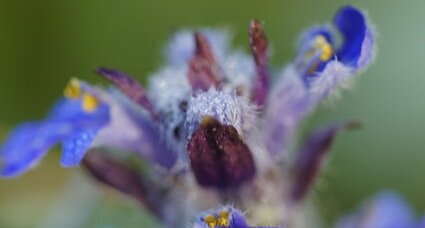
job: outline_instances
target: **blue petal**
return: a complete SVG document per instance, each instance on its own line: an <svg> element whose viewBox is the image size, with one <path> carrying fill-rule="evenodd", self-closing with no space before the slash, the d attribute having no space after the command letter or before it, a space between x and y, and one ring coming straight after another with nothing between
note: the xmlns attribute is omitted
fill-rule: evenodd
<svg viewBox="0 0 425 228"><path fill-rule="evenodd" d="M343 37L343 41L342 45L337 52L338 60L347 65L356 66L357 62L361 55L363 42L365 40L367 28L366 21L365 17L361 11L351 6L347 6L340 9L336 15L334 19L334 23L341 33Z"/></svg>
<svg viewBox="0 0 425 228"><path fill-rule="evenodd" d="M98 131L98 128L92 128L90 129L86 129L79 132L64 141L62 145L62 152L61 165L65 167L70 167L78 165L81 161L85 154L89 148Z"/></svg>
<svg viewBox="0 0 425 228"><path fill-rule="evenodd" d="M20 126L13 132L5 142L0 152L2 161L2 165L0 175L4 177L13 177L22 173L38 162L52 146L59 142L69 135L73 130L71 124L59 124L46 122L48 123L27 123Z"/></svg>
<svg viewBox="0 0 425 228"><path fill-rule="evenodd" d="M109 120L109 108L107 104L102 103L92 112L88 112L82 109L82 103L81 99L76 100L72 99L64 99L59 100L54 106L51 111L47 119L50 121L61 122L65 121L66 122L73 122L79 125L92 125L95 123L99 123L96 125L102 125L106 124Z"/></svg>
<svg viewBox="0 0 425 228"><path fill-rule="evenodd" d="M246 222L246 220L243 214L237 210L233 208L231 210L231 222L232 226L230 227L237 228L249 228L249 227Z"/></svg>
<svg viewBox="0 0 425 228"><path fill-rule="evenodd" d="M402 227L406 228L413 227L414 221L414 212L406 201L401 195L394 192L384 192L379 194L378 194L372 203L369 216L367 220L367 224L371 227L380 228L395 228Z"/></svg>
<svg viewBox="0 0 425 228"><path fill-rule="evenodd" d="M415 227L416 222L414 218L414 213L412 209L402 196L400 194L393 192L381 192L370 202L357 213L342 219L337 225L338 228L358 228L360 223L363 227L384 228L411 228Z"/></svg>
<svg viewBox="0 0 425 228"><path fill-rule="evenodd" d="M418 228L425 228L425 217L423 217L421 221L419 223L417 227Z"/></svg>
<svg viewBox="0 0 425 228"><path fill-rule="evenodd" d="M93 129L97 129L108 123L109 119L109 110L107 104L100 104L98 108L92 112L85 112L81 107L81 102L77 100L71 100L63 99L56 103L49 116L46 120L40 122L26 123L21 125L15 129L5 141L0 150L1 167L0 168L0 176L5 177L13 177L21 174L40 161L50 148L74 135L74 137L66 142L74 141L77 134ZM84 146L74 148L73 152L76 159L84 154L85 150ZM71 159L67 158L65 164L71 164ZM72 154L65 154L64 157L70 157ZM69 146L71 143L67 143Z"/></svg>

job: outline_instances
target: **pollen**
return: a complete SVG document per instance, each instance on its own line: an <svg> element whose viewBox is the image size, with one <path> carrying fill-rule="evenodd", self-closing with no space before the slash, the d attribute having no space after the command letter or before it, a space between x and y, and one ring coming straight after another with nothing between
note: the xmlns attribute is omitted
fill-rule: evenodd
<svg viewBox="0 0 425 228"><path fill-rule="evenodd" d="M227 211L222 211L219 213L218 224L218 225L224 227L228 227L230 224L229 219L230 215L229 217L229 212Z"/></svg>
<svg viewBox="0 0 425 228"><path fill-rule="evenodd" d="M82 107L84 111L89 112L93 112L97 108L99 104L99 100L93 95L89 93L84 93L82 99Z"/></svg>
<svg viewBox="0 0 425 228"><path fill-rule="evenodd" d="M320 35L314 39L314 49L322 51L321 52L320 60L322 61L326 61L330 59L332 57L333 53L333 49L331 45L324 36Z"/></svg>
<svg viewBox="0 0 425 228"><path fill-rule="evenodd" d="M81 94L81 88L80 83L77 79L73 78L75 79L71 79L66 87L65 86L64 92L64 96L70 99L76 99L80 98Z"/></svg>
<svg viewBox="0 0 425 228"><path fill-rule="evenodd" d="M208 216L204 217L204 220L206 224L207 224L209 228L215 228L217 226L218 222L217 218L215 216L211 215L206 215Z"/></svg>

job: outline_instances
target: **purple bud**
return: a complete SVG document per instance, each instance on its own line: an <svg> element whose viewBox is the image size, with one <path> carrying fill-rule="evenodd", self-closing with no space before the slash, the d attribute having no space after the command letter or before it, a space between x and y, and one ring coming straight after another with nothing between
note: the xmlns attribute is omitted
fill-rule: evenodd
<svg viewBox="0 0 425 228"><path fill-rule="evenodd" d="M226 188L237 187L253 178L255 174L255 167L253 158L250 150L240 137L236 129L232 126L222 124L213 117L205 117L201 124L195 131L189 141L187 147L192 168L198 182L201 186L208 187Z"/></svg>
<svg viewBox="0 0 425 228"><path fill-rule="evenodd" d="M304 198L306 194L311 188L319 172L320 167L325 156L329 152L332 145L333 141L339 131L349 128L354 128L359 127L360 123L355 121L351 121L340 124L328 127L314 132L308 139L299 153L295 165L295 173L293 186L291 196L294 201L298 201Z"/></svg>
<svg viewBox="0 0 425 228"><path fill-rule="evenodd" d="M215 59L209 43L206 37L200 33L195 33L194 37L196 46L194 56L189 60L188 79L190 84L193 90L201 90L205 91L212 86L216 88L220 87L220 76L219 67Z"/></svg>
<svg viewBox="0 0 425 228"><path fill-rule="evenodd" d="M110 69L104 68L97 68L96 73L107 79L120 89L120 91L130 98L130 99L144 108L154 117L156 116L153 106L146 92L142 86L135 80L130 76L122 72Z"/></svg>
<svg viewBox="0 0 425 228"><path fill-rule="evenodd" d="M260 106L264 105L267 97L269 86L269 82L270 76L269 74L267 53L268 47L268 41L263 28L260 22L254 20L250 22L249 31L249 38L252 54L255 62L257 74L256 80L254 84L252 95L252 101L256 104Z"/></svg>

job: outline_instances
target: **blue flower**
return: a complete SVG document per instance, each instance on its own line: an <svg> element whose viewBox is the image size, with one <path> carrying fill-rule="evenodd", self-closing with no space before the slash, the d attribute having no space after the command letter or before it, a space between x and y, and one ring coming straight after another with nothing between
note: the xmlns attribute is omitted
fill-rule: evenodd
<svg viewBox="0 0 425 228"><path fill-rule="evenodd" d="M336 225L337 228L402 228L419 228L421 227L416 220L413 210L404 198L398 193L390 191L385 191L378 194L368 201L356 212L350 215L343 217Z"/></svg>
<svg viewBox="0 0 425 228"><path fill-rule="evenodd" d="M43 122L26 124L13 131L0 149L2 176L9 177L21 174L38 161L54 144L61 143L63 152L61 163L66 167L77 165L81 162L88 172L99 181L131 197L145 206L167 227L183 227L190 223L198 212L224 205L233 205L247 212L247 220L257 224L269 224L273 226L308 227L316 226L317 221L308 216L303 203L312 189L320 171L321 166L331 148L332 142L340 131L358 126L357 121L345 121L320 128L312 132L293 159L286 156L293 136L301 121L308 116L320 102L346 84L347 80L366 68L373 60L375 47L373 31L364 14L356 8L348 6L339 10L334 19L334 25L343 40L341 46L336 46L333 30L328 26L313 27L301 38L299 52L294 61L283 69L275 78L269 65L270 50L266 34L260 22L253 20L249 25L250 56L240 51L229 51L229 33L218 30L183 31L175 35L166 49L167 64L149 78L149 86L147 90L130 76L122 72L106 68L100 68L95 71L114 85L113 89L105 90L75 80L65 91L66 96ZM196 221L196 228L248 227L243 215L232 207L225 207L220 210L207 212ZM153 171L148 178L129 167L126 163L105 153L104 148L111 148L135 153L148 162Z"/></svg>
<svg viewBox="0 0 425 228"><path fill-rule="evenodd" d="M249 226L246 221L245 216L239 211L233 207L227 206L228 207L223 207L217 210L212 210L201 213L194 225L193 228L279 228L280 227L265 226Z"/></svg>
<svg viewBox="0 0 425 228"><path fill-rule="evenodd" d="M333 41L338 34L334 34L331 25L316 26L306 31L300 40L300 46L297 58L282 71L281 76L276 82L269 96L281 99L270 99L266 113L266 126L265 138L268 150L274 157L282 154L282 145L287 144L301 121L324 99L338 92L340 88L347 88L353 76L366 69L373 61L376 54L375 38L372 26L368 22L363 12L351 6L341 7L334 19L334 25L342 38L342 43L338 48Z"/></svg>
<svg viewBox="0 0 425 228"><path fill-rule="evenodd" d="M65 167L78 165L91 143L98 130L104 126L109 122L109 109L108 105L99 100L95 95L87 92L83 92L79 81L73 80L66 91L68 98L60 99L53 108L47 118L44 121L23 123L15 129L1 147L0 154L2 163L0 175L4 177L14 177L24 172L38 162L53 145L63 142L63 151L61 163Z"/></svg>

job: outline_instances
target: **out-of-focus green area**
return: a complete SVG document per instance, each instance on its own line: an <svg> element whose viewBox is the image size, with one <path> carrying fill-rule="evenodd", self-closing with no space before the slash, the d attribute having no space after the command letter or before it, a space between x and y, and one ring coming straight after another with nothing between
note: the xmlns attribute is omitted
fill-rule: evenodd
<svg viewBox="0 0 425 228"><path fill-rule="evenodd" d="M304 129L309 130L318 124L351 117L358 117L364 121L364 127L359 131L346 133L338 138L323 179L319 184L317 198L325 215L330 220L354 207L365 198L382 189L392 188L405 194L420 214L425 211L425 167L425 120L425 77L423 68L425 57L425 27L420 23L425 21L425 1L338 1L334 0L314 1L228 1L224 0L206 1L177 1L131 0L125 1L99 0L85 1L81 0L65 1L42 0L38 1L0 1L0 137L21 121L42 118L53 102L61 95L63 87L70 77L77 76L91 82L99 81L91 71L97 66L109 66L125 70L145 83L146 75L160 67L162 47L171 32L181 28L207 26L227 26L235 32L234 46L248 48L247 25L252 17L263 21L274 50L272 64L280 67L294 56L296 39L301 31L311 25L329 21L340 6L350 2L365 9L376 26L379 37L379 54L375 65L358 80L353 90L343 93L342 98L323 106L307 123ZM0 180L0 227L32 227L41 222L50 221L46 217L62 205L58 199L63 199L78 169L61 169L58 164L59 153L53 151L37 168L15 180ZM93 224L102 221L106 224L100 227L140 227L147 217L141 210L127 200L123 200L114 194L106 194L94 187L91 199L98 197Z"/></svg>

